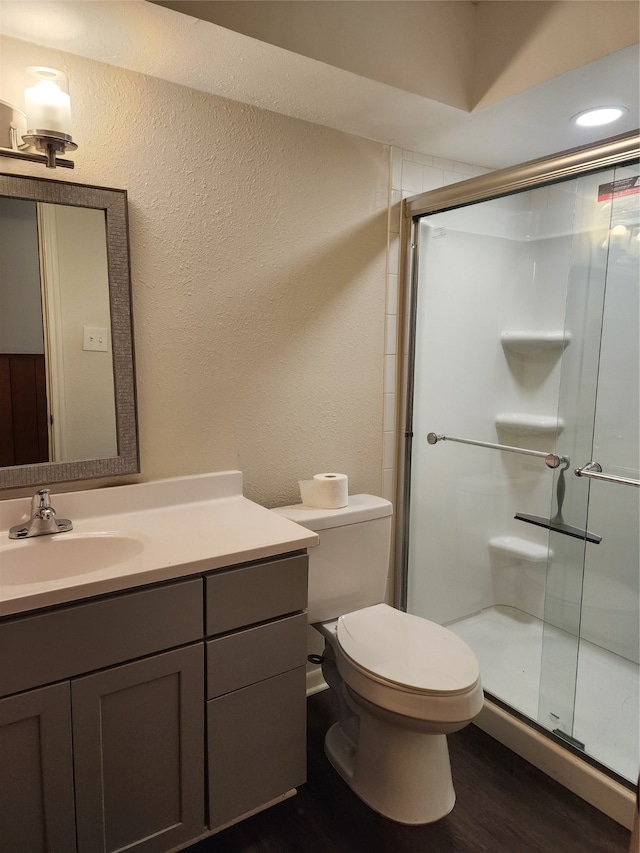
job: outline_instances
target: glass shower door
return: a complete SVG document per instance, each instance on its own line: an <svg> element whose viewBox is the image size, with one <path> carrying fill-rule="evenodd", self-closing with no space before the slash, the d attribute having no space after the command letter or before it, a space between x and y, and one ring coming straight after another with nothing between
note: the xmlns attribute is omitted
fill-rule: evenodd
<svg viewBox="0 0 640 853"><path fill-rule="evenodd" d="M557 186L540 188L426 216L420 222L412 429L413 433L407 559L407 610L448 626L472 647L480 661L484 687L491 695L535 720L538 712L545 582L550 530L514 519L517 512L548 516L554 474L545 464L545 456L556 449L558 425L557 409L561 362L565 348L564 321L575 203L575 180ZM447 437L435 447L426 440L430 431Z"/></svg>
<svg viewBox="0 0 640 853"><path fill-rule="evenodd" d="M551 533L545 597L545 613L538 721L627 779L638 777L638 666L639 638L640 492L634 485L638 483L640 460L639 416L640 358L639 251L640 245L639 172L637 165L583 177L579 180L575 238L567 305L567 328L573 340L563 364L558 413L568 426L561 439L562 452L571 457L563 514L586 532L582 540ZM612 480L574 476L574 470L596 462Z"/></svg>
<svg viewBox="0 0 640 853"><path fill-rule="evenodd" d="M491 698L531 719L626 778L637 779L639 506L640 489L574 475L574 469L593 461L624 479L638 479L639 338L638 273L640 234L638 167L600 170L515 192L420 214L417 220L412 342L408 399L404 550L407 611L446 625L469 644L479 658L484 688ZM555 452L563 463L551 471L543 457Z"/></svg>

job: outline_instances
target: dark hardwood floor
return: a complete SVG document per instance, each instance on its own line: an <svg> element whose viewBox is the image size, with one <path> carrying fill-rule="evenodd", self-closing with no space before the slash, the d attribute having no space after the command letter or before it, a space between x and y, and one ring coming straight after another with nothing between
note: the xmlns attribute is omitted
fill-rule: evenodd
<svg viewBox="0 0 640 853"><path fill-rule="evenodd" d="M627 853L631 834L472 725L449 738L452 769L458 800L452 814L434 824L418 827L401 826L374 813L353 794L329 764L323 752L323 736L336 715L332 694L328 690L308 699L308 781L294 797L187 849L189 853L482 853Z"/></svg>

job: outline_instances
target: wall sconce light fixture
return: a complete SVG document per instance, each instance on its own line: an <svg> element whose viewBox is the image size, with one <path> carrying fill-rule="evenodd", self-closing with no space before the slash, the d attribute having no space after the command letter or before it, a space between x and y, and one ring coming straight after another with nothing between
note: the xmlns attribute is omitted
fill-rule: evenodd
<svg viewBox="0 0 640 853"><path fill-rule="evenodd" d="M0 155L44 164L49 168L61 167L74 168L73 161L56 156L77 149L77 144L73 142L70 132L70 101L67 75L54 69L38 66L26 68L25 112L6 102L0 100Z"/></svg>

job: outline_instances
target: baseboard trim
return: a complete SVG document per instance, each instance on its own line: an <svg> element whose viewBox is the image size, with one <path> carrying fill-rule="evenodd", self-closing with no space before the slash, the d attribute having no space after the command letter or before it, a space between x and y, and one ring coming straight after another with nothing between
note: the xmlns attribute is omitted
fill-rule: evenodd
<svg viewBox="0 0 640 853"><path fill-rule="evenodd" d="M527 724L486 698L484 707L473 723L517 754L627 829L632 830L635 810L635 796L633 792Z"/></svg>
<svg viewBox="0 0 640 853"><path fill-rule="evenodd" d="M328 688L328 686L324 680L320 666L313 667L308 667L306 674L306 692L307 698Z"/></svg>

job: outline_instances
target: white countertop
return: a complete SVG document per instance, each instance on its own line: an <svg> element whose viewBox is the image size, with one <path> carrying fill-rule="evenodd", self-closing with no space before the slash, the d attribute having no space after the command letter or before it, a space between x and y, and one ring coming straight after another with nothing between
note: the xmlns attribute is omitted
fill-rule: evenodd
<svg viewBox="0 0 640 853"><path fill-rule="evenodd" d="M142 585L196 574L305 548L318 544L318 535L243 497L241 472L231 471L165 480L142 484L57 494L52 491L51 502L59 518L70 518L74 531L24 540L9 540L8 528L29 519L30 498L0 502L0 615L7 615ZM43 565L63 538L89 539L112 536L134 541L136 553L106 568L85 571L86 565L69 565L66 576L20 584L9 570L3 572L3 560L8 568L13 549L32 549L34 564Z"/></svg>

